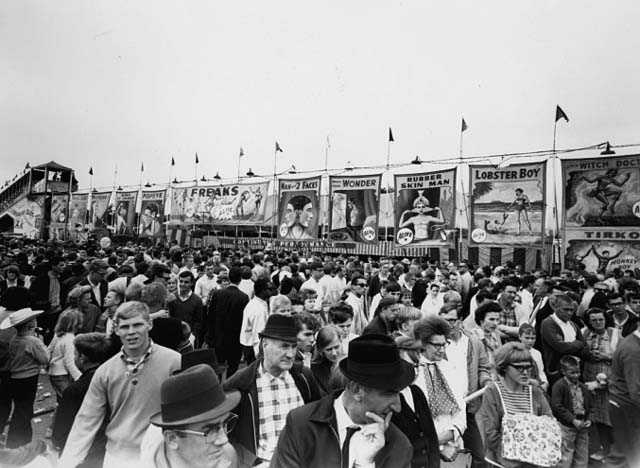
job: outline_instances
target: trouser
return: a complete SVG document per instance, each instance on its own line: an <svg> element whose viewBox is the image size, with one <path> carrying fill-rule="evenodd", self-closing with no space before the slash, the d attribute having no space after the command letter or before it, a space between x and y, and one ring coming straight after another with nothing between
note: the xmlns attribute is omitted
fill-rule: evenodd
<svg viewBox="0 0 640 468"><path fill-rule="evenodd" d="M9 391L13 402L14 408L6 443L7 448L16 448L32 441L32 431L31 420L33 416L33 406L35 399L37 389L38 375L22 379L10 379L9 384Z"/></svg>
<svg viewBox="0 0 640 468"><path fill-rule="evenodd" d="M50 380L52 387L56 394L57 402L59 405L62 398L62 394L65 389L72 383L72 378L68 373L63 375L50 375Z"/></svg>
<svg viewBox="0 0 640 468"><path fill-rule="evenodd" d="M613 429L613 443L609 454L606 459L607 466L613 468L635 468L640 466L640 408L610 400L609 403L609 409L610 417Z"/></svg>
<svg viewBox="0 0 640 468"><path fill-rule="evenodd" d="M587 468L589 457L588 449L589 439L589 428L578 429L571 427L561 425L562 434L561 461L557 468Z"/></svg>
<svg viewBox="0 0 640 468"><path fill-rule="evenodd" d="M472 458L472 466L477 468L486 466L485 465L484 457L485 458L483 442L478 428L474 414L467 412L467 428L463 435L464 447L470 451Z"/></svg>
<svg viewBox="0 0 640 468"><path fill-rule="evenodd" d="M0 375L0 434L3 433L6 424L10 415L12 406L10 389L9 388L10 374L7 372L1 372Z"/></svg>
<svg viewBox="0 0 640 468"><path fill-rule="evenodd" d="M242 354L241 345L237 344L238 345L226 346L220 346L215 349L218 362L222 364L226 363L227 367L226 372L226 376L227 378L234 374L237 370L239 366L240 360Z"/></svg>
<svg viewBox="0 0 640 468"><path fill-rule="evenodd" d="M251 346L242 346L243 350L243 353L246 364L248 365L255 361L256 359L255 353L253 347Z"/></svg>

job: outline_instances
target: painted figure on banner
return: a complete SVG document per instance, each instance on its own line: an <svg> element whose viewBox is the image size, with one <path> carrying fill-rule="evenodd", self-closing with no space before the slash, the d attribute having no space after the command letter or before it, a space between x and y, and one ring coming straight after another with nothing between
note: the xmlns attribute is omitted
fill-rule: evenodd
<svg viewBox="0 0 640 468"><path fill-rule="evenodd" d="M396 226L396 243L400 245L441 245L452 241L450 234L454 228L453 224L455 212L454 194L456 171L452 170L417 174L395 176L395 185L397 193L395 214Z"/></svg>
<svg viewBox="0 0 640 468"><path fill-rule="evenodd" d="M470 166L471 208L471 241L478 244L521 245L538 244L542 242L544 227L545 185L545 163L532 163L515 165L500 169L494 166Z"/></svg>
<svg viewBox="0 0 640 468"><path fill-rule="evenodd" d="M377 242L378 232L379 194L381 175L372 176L330 176L330 198L331 204L330 231L329 236L330 240L337 241Z"/></svg>
<svg viewBox="0 0 640 468"><path fill-rule="evenodd" d="M565 204L565 226L569 228L603 226L640 226L640 156L635 155L612 158L598 159L562 160L564 178Z"/></svg>
<svg viewBox="0 0 640 468"><path fill-rule="evenodd" d="M131 191L129 192L117 192L115 200L116 207L114 212L112 229L115 235L132 235L134 230L135 222L135 214L138 192L136 191Z"/></svg>
<svg viewBox="0 0 640 468"><path fill-rule="evenodd" d="M16 203L8 209L7 213L13 220L13 232L16 234L21 234L30 239L35 239L39 237L42 224L43 211L44 201L44 197L36 197L33 201L26 197Z"/></svg>
<svg viewBox="0 0 640 468"><path fill-rule="evenodd" d="M320 197L320 177L308 178L310 179L279 180L278 225L278 239L297 240L309 240L318 238L319 209Z"/></svg>
<svg viewBox="0 0 640 468"><path fill-rule="evenodd" d="M640 242L620 241L610 241L605 243L595 242L588 240L570 240L567 252L567 262L565 266L568 268L578 268L582 263L587 271L604 274L618 268L623 271L630 270L634 270L640 268Z"/></svg>
<svg viewBox="0 0 640 468"><path fill-rule="evenodd" d="M91 222L90 222L92 229L103 229L113 224L113 207L110 203L111 196L111 192L105 192L103 193L94 193L91 195L90 218Z"/></svg>

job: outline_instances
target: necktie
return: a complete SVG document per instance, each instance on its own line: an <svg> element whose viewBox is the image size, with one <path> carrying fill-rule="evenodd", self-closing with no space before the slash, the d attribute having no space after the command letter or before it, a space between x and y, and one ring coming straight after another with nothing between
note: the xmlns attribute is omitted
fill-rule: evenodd
<svg viewBox="0 0 640 468"><path fill-rule="evenodd" d="M341 450L342 454L342 459L341 468L349 468L349 449L350 441L355 432L359 431L361 427L355 426L347 427L346 437Z"/></svg>

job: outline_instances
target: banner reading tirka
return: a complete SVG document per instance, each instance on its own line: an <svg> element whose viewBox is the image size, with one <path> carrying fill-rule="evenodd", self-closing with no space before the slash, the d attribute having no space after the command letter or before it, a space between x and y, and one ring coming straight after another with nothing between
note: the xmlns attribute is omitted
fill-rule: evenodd
<svg viewBox="0 0 640 468"><path fill-rule="evenodd" d="M640 155L632 155L623 157L570 160L562 160L563 171L565 211L564 216L565 228L570 230L586 227L629 227L640 226Z"/></svg>
<svg viewBox="0 0 640 468"><path fill-rule="evenodd" d="M134 231L136 211L136 207L138 192L136 191L131 191L127 192L116 192L115 199L114 228L114 235L132 235Z"/></svg>
<svg viewBox="0 0 640 468"><path fill-rule="evenodd" d="M425 246L441 246L451 242L454 237L446 235L454 228L455 218L455 203L456 169L450 170L402 175L395 175L396 198L394 218L395 222L395 240L398 245Z"/></svg>
<svg viewBox="0 0 640 468"><path fill-rule="evenodd" d="M260 224L264 222L268 186L270 182L234 184L211 186L198 186L183 188L177 188L173 190L171 213L171 223L197 224L199 223L225 225L245 225Z"/></svg>
<svg viewBox="0 0 640 468"><path fill-rule="evenodd" d="M329 240L336 241L377 242L378 238L378 222L381 174L376 175L358 176L330 176L330 226Z"/></svg>
<svg viewBox="0 0 640 468"><path fill-rule="evenodd" d="M545 163L517 164L502 169L495 166L470 166L471 216L470 237L471 243L482 244L509 245L530 245L542 243L545 223L544 215L546 182L545 177Z"/></svg>
<svg viewBox="0 0 640 468"><path fill-rule="evenodd" d="M142 192L141 207L138 231L140 237L158 237L162 235L162 224L164 213L165 190L158 191Z"/></svg>
<svg viewBox="0 0 640 468"><path fill-rule="evenodd" d="M318 238L318 227L320 211L320 192L321 176L311 178L299 179L279 179L278 214L278 238L284 240L313 240Z"/></svg>

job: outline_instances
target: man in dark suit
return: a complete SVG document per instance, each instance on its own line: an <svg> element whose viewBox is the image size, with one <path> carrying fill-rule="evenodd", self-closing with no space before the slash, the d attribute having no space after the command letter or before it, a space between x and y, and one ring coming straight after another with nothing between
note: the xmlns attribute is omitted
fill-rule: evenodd
<svg viewBox="0 0 640 468"><path fill-rule="evenodd" d="M91 287L91 302L102 310L103 308L104 300L108 291L108 284L105 278L107 273L108 265L104 260L98 259L94 259L89 265L89 275L77 284L81 286L88 285Z"/></svg>
<svg viewBox="0 0 640 468"><path fill-rule="evenodd" d="M59 258L55 258L50 261L45 261L35 266L35 277L32 281L29 290L31 306L35 310L42 310L45 312L37 317L38 327L43 329L42 334L46 345L51 341L58 316L62 310L61 285L59 279L60 273L65 263Z"/></svg>
<svg viewBox="0 0 640 468"><path fill-rule="evenodd" d="M231 376L237 370L241 356L240 334L244 309L249 301L248 296L237 288L242 278L242 269L238 267L232 267L229 272L230 285L226 288L213 290L210 295L206 320L206 341L209 347L215 349L220 363L227 363L227 376Z"/></svg>

